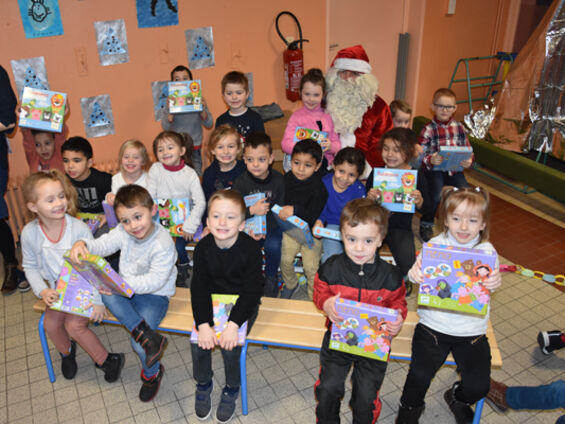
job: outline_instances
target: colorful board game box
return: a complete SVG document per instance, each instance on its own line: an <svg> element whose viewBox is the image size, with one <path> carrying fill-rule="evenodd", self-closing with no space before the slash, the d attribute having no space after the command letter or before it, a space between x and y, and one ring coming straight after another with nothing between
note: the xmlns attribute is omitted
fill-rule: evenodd
<svg viewBox="0 0 565 424"><path fill-rule="evenodd" d="M58 300L52 304L51 309L86 317L90 317L92 313L92 307L87 307L90 305L93 294L93 286L77 272L68 261L64 261L63 266L56 284L55 289L59 295Z"/></svg>
<svg viewBox="0 0 565 424"><path fill-rule="evenodd" d="M191 80L187 81L174 81L168 83L168 97L169 113L174 114L192 112L201 112L203 109L202 103L201 82L200 80Z"/></svg>
<svg viewBox="0 0 565 424"><path fill-rule="evenodd" d="M293 215L289 217L284 221L278 215L281 209L282 209L280 205L275 204L270 208L278 224L281 226L282 230L301 244L306 244L310 248L312 248L314 244L314 240L309 225L305 221L298 217Z"/></svg>
<svg viewBox="0 0 565 424"><path fill-rule="evenodd" d="M214 328L216 332L216 337L219 338L224 329L227 324L230 313L237 300L240 295L218 294L212 294ZM242 324L238 330L238 345L244 345L247 334L247 321ZM194 322L190 340L193 344L198 342L198 332L196 328L196 324Z"/></svg>
<svg viewBox="0 0 565 424"><path fill-rule="evenodd" d="M118 225L118 221L115 212L114 207L110 205L105 201L103 201L102 204L107 223L110 228L114 228Z"/></svg>
<svg viewBox="0 0 565 424"><path fill-rule="evenodd" d="M193 236L193 240L194 242L198 242L203 238L202 236L204 228L203 224L200 224Z"/></svg>
<svg viewBox="0 0 565 424"><path fill-rule="evenodd" d="M322 227L315 227L313 231L313 235L320 237L322 237L335 240L340 241L342 240L341 233L339 230L335 230Z"/></svg>
<svg viewBox="0 0 565 424"><path fill-rule="evenodd" d="M381 191L380 201L381 205L392 212L415 213L415 207L411 193L416 189L417 179L417 170L409 170L382 168L374 168L373 173L373 188Z"/></svg>
<svg viewBox="0 0 565 424"><path fill-rule="evenodd" d="M301 127L296 127L293 139L293 142L296 143L299 141L307 139L313 139L319 143L323 140L328 138L328 132ZM283 161L283 169L290 170L291 164L291 155L285 154Z"/></svg>
<svg viewBox="0 0 565 424"><path fill-rule="evenodd" d="M245 221L244 231L248 234L252 231L256 235L261 235L266 234L267 230L266 225L266 215L255 215ZM261 199L265 198L265 193L254 193L256 194L251 194L244 197L244 200L246 207L250 207L254 205Z"/></svg>
<svg viewBox="0 0 565 424"><path fill-rule="evenodd" d="M104 220L105 214L100 214L90 213L78 212L76 217L86 223L90 229L93 235L101 227Z"/></svg>
<svg viewBox="0 0 565 424"><path fill-rule="evenodd" d="M21 103L19 125L21 127L33 129L44 130L52 132L62 132L65 111L66 97L65 93L58 92L28 87L24 87Z"/></svg>
<svg viewBox="0 0 565 424"><path fill-rule="evenodd" d="M190 213L190 204L188 198L180 198L178 199L153 199L156 205L158 206L157 211L153 216L153 221L159 223L168 230L173 237L181 237L183 233L183 227L184 222Z"/></svg>
<svg viewBox="0 0 565 424"><path fill-rule="evenodd" d="M487 279L495 268L496 262L496 253L492 251L460 248L430 243L424 243L422 249L422 271L424 275L424 283L419 286L418 305L426 306L459 312L481 315L486 315L490 299L490 291L481 284Z"/></svg>
<svg viewBox="0 0 565 424"><path fill-rule="evenodd" d="M435 171L445 171L462 172L463 168L460 164L460 162L468 159L472 156L473 152L472 147L468 146L440 146L439 154L443 157L443 162L439 165L435 165L433 169Z"/></svg>
<svg viewBox="0 0 565 424"><path fill-rule="evenodd" d="M382 361L388 361L391 345L392 337L386 329L385 323L396 321L398 314L397 310L354 301L348 299L338 298L335 306L338 313L344 320L339 324L332 324L329 348L335 350Z"/></svg>

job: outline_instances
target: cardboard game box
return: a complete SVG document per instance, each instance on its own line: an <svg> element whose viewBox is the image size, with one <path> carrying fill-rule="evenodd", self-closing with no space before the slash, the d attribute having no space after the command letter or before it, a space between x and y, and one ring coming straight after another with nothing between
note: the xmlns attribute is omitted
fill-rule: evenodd
<svg viewBox="0 0 565 424"><path fill-rule="evenodd" d="M102 204L107 223L110 228L114 228L118 225L118 221L115 212L114 207L109 205L106 201L103 201Z"/></svg>
<svg viewBox="0 0 565 424"><path fill-rule="evenodd" d="M173 237L181 237L183 233L182 225L190 213L190 204L188 198L180 198L178 199L153 199L156 205L158 206L157 211L153 217L153 221L160 224L167 229Z"/></svg>
<svg viewBox="0 0 565 424"><path fill-rule="evenodd" d="M301 244L306 244L310 249L314 244L314 240L309 225L305 221L298 217L293 215L289 217L284 221L278 215L281 209L282 209L280 205L275 204L270 208L277 222L281 227L283 232L285 232Z"/></svg>
<svg viewBox="0 0 565 424"><path fill-rule="evenodd" d="M330 239L340 241L342 240L341 233L339 230L335 230L322 227L315 227L313 231L313 235Z"/></svg>
<svg viewBox="0 0 565 424"><path fill-rule="evenodd" d="M212 294L214 328L216 333L216 337L219 338L224 329L227 324L230 313L238 298L238 295L220 294ZM238 345L244 345L247 334L247 321L245 321L238 330ZM198 342L198 332L194 322L190 340L193 344Z"/></svg>
<svg viewBox="0 0 565 424"><path fill-rule="evenodd" d="M396 321L398 314L397 310L340 298L337 298L335 307L338 314L345 319L339 324L332 324L329 348L332 349L381 361L388 361L391 345L392 337L382 324L386 322L392 322Z"/></svg>
<svg viewBox="0 0 565 424"><path fill-rule="evenodd" d="M419 286L418 305L472 314L486 315L490 299L490 291L483 286L482 282L486 280L495 268L496 260L496 255L494 251L487 251L476 249L468 249L429 243L424 243L422 247L422 271L424 275L424 283Z"/></svg>
<svg viewBox="0 0 565 424"><path fill-rule="evenodd" d="M323 140L328 138L329 135L328 132L301 127L296 127L293 139L293 143L297 143L299 141L307 139L313 139L319 143ZM283 160L283 169L290 170L291 164L291 155L285 153Z"/></svg>
<svg viewBox="0 0 565 424"><path fill-rule="evenodd" d="M93 294L93 286L77 272L68 261L64 261L63 266L56 283L55 289L59 295L58 300L52 304L51 309L86 317L90 317L92 313L92 307L87 307L90 305Z"/></svg>
<svg viewBox="0 0 565 424"><path fill-rule="evenodd" d="M384 207L392 212L415 213L415 207L411 193L416 189L417 181L417 170L409 170L382 168L374 168L373 173L373 188L377 189L381 191L380 203Z"/></svg>
<svg viewBox="0 0 565 424"><path fill-rule="evenodd" d="M169 113L174 114L192 112L201 112L203 109L202 103L201 82L200 80L191 80L187 81L174 81L168 83L168 93L169 91L168 99Z"/></svg>
<svg viewBox="0 0 565 424"><path fill-rule="evenodd" d="M90 229L93 235L101 227L104 220L105 214L100 214L90 213L78 212L76 217L86 223Z"/></svg>
<svg viewBox="0 0 565 424"><path fill-rule="evenodd" d="M463 168L460 164L460 162L468 159L472 156L473 152L472 147L468 146L440 146L439 154L443 157L443 162L439 165L435 165L433 169L435 171L445 171L462 172Z"/></svg>
<svg viewBox="0 0 565 424"><path fill-rule="evenodd" d="M266 234L267 230L266 225L266 215L257 215L253 216L245 221L245 226L244 230L248 235L252 231L256 235L261 235ZM261 199L265 198L265 193L254 193L256 194L251 194L244 197L244 200L246 207L250 207L254 205Z"/></svg>
<svg viewBox="0 0 565 424"><path fill-rule="evenodd" d="M60 133L62 130L65 111L66 97L65 93L58 92L28 87L24 87L21 103L19 126L26 128L50 131Z"/></svg>

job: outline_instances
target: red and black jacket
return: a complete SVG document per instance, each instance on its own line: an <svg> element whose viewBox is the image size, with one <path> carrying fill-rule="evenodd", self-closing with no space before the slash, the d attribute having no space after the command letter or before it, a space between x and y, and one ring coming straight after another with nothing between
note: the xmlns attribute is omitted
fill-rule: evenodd
<svg viewBox="0 0 565 424"><path fill-rule="evenodd" d="M407 305L405 297L405 287L403 283L401 273L397 267L388 263L377 256L374 263L368 263L361 265L357 265L343 253L331 257L325 263L321 265L315 277L313 301L319 309L323 311L323 304L327 299L340 293L342 298L399 310L405 320L407 313Z"/></svg>

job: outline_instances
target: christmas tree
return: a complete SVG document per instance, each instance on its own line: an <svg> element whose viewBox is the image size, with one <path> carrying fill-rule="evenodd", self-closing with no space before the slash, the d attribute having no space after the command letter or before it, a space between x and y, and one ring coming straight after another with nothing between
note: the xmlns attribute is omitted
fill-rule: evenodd
<svg viewBox="0 0 565 424"><path fill-rule="evenodd" d="M196 44L193 50L193 53L190 59L191 61L204 59L211 58L210 50L209 49L205 43L203 38L199 35L196 40Z"/></svg>
<svg viewBox="0 0 565 424"><path fill-rule="evenodd" d="M164 83L161 92L158 99L158 104L157 106L159 110L166 109L167 107L168 89L168 83Z"/></svg>
<svg viewBox="0 0 565 424"><path fill-rule="evenodd" d="M92 107L92 111L89 118L88 126L91 127L101 126L106 125L111 123L106 116L105 112L101 108L98 102L95 102Z"/></svg>
<svg viewBox="0 0 565 424"><path fill-rule="evenodd" d="M126 50L122 47L119 39L117 38L113 29L110 27L106 33L106 36L104 40L104 46L102 52L102 54L110 55L115 54L126 53Z"/></svg>
<svg viewBox="0 0 565 424"><path fill-rule="evenodd" d="M30 66L28 66L25 73L24 86L32 88L44 89L45 91L47 88L41 80L36 74L35 70Z"/></svg>

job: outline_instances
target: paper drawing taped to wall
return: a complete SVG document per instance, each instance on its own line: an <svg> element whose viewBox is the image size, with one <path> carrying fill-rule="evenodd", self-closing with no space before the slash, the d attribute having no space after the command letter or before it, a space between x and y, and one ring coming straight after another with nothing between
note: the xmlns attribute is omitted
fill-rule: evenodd
<svg viewBox="0 0 565 424"><path fill-rule="evenodd" d="M156 122L162 119L166 119L168 113L167 100L169 92L168 91L168 85L169 81L155 81L151 83L153 104L154 106L154 115Z"/></svg>
<svg viewBox="0 0 565 424"><path fill-rule="evenodd" d="M185 31L186 44L190 67L192 69L199 69L213 66L215 65L213 36L212 27L202 27L204 28L190 29Z"/></svg>
<svg viewBox="0 0 565 424"><path fill-rule="evenodd" d="M86 136L89 137L98 137L116 133L115 132L112 109L110 100L110 96L106 94L107 95L102 95L85 98L81 98L80 102Z"/></svg>
<svg viewBox="0 0 565 424"><path fill-rule="evenodd" d="M43 56L38 57L16 60L11 61L12 70L18 93L20 99L23 92L24 87L38 88L46 90L50 89L45 66L45 60Z"/></svg>
<svg viewBox="0 0 565 424"><path fill-rule="evenodd" d="M177 0L136 0L138 27L143 28L178 25L178 4Z"/></svg>
<svg viewBox="0 0 565 424"><path fill-rule="evenodd" d="M123 19L107 21L99 21L94 23L97 41L97 46L101 65L104 66L129 62L129 56L125 24Z"/></svg>
<svg viewBox="0 0 565 424"><path fill-rule="evenodd" d="M63 34L63 28L59 9L58 0L18 0L19 7L26 38L34 38L61 35Z"/></svg>

